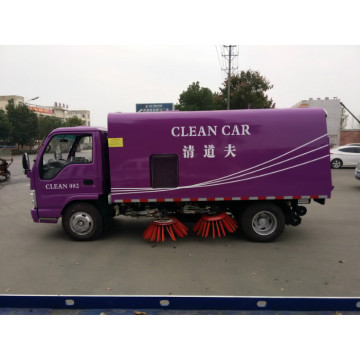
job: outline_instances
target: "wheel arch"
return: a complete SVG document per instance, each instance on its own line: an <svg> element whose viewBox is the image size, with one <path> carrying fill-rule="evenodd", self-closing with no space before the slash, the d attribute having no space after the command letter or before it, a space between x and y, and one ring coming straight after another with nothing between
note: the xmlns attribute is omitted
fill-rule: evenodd
<svg viewBox="0 0 360 360"><path fill-rule="evenodd" d="M64 204L61 211L61 216L64 216L63 215L69 207L76 203L88 203L93 205L96 206L99 211L102 215L103 217L106 216L106 212L108 207L106 197L96 196L90 196L85 198L82 196L73 196L68 198L66 202Z"/></svg>

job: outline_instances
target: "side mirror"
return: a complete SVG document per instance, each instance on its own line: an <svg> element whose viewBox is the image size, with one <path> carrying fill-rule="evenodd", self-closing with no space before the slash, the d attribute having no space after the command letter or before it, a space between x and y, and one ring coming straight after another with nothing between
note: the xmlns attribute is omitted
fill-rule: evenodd
<svg viewBox="0 0 360 360"><path fill-rule="evenodd" d="M22 159L22 164L24 171L25 174L30 171L30 162L29 157L27 153L24 153Z"/></svg>

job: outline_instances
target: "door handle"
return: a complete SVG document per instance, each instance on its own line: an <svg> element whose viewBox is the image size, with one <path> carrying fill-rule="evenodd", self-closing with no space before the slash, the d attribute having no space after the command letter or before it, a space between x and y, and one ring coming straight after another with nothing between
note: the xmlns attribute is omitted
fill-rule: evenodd
<svg viewBox="0 0 360 360"><path fill-rule="evenodd" d="M91 179L85 179L83 182L84 185L93 185L93 180Z"/></svg>

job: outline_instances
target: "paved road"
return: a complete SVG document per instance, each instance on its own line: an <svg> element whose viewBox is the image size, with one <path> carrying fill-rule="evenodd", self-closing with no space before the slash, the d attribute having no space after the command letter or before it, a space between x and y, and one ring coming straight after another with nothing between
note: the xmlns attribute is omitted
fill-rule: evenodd
<svg viewBox="0 0 360 360"><path fill-rule="evenodd" d="M10 181L0 183L0 294L122 295L202 295L273 296L360 296L360 215L359 210L360 182L354 178L354 169L333 170L334 196L323 206L312 202L308 207L308 213L299 227L286 227L284 234L275 243L261 244L248 242L240 234L232 235L219 239L201 239L192 235L173 243L170 239L160 244L150 244L141 237L151 220L121 218L114 220L112 228L101 240L83 243L72 242L64 233L60 224L33 224L30 214L29 180L21 173L21 157L16 157L10 168L12 176Z"/></svg>

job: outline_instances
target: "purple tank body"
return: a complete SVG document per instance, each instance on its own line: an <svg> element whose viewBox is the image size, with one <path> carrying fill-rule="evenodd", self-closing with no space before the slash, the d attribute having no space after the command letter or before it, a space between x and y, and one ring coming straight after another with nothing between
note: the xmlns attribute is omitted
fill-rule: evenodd
<svg viewBox="0 0 360 360"><path fill-rule="evenodd" d="M330 197L332 189L329 150L326 122L326 115L323 109L279 109L182 112L121 114L112 112L108 117L108 125L111 197L112 202L183 201L188 199L201 201L209 199L222 200L236 200L250 198L275 198L300 197L325 198ZM152 188L151 181L150 156L155 154L176 154L178 158L178 186L174 188Z"/></svg>

